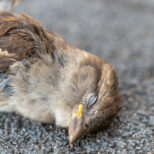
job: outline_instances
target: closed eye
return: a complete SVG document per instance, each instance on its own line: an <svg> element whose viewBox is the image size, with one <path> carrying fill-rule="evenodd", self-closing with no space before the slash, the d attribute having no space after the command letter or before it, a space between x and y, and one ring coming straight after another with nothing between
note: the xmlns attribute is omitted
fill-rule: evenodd
<svg viewBox="0 0 154 154"><path fill-rule="evenodd" d="M97 100L97 96L91 96L88 101L88 107L90 108L95 104Z"/></svg>

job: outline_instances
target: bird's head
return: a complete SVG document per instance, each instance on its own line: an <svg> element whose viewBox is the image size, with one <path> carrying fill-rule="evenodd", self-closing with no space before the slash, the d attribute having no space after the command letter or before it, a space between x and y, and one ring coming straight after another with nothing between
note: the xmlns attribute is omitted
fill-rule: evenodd
<svg viewBox="0 0 154 154"><path fill-rule="evenodd" d="M121 108L120 94L119 93L118 82L114 71L110 65L108 64L103 64L103 66L98 66L101 68L99 73L99 69L97 69L95 73L96 77L92 76L94 80L89 80L89 86L88 90L84 94L81 100L78 104L76 104L72 111L72 112L68 129L69 139L70 145L72 145L74 141L75 141L81 136L91 132L100 130L105 127L110 123L112 119L117 113ZM85 69L84 73L87 73ZM91 81L94 84L90 84ZM90 68L89 70L88 72L90 72ZM86 83L86 78L85 81Z"/></svg>

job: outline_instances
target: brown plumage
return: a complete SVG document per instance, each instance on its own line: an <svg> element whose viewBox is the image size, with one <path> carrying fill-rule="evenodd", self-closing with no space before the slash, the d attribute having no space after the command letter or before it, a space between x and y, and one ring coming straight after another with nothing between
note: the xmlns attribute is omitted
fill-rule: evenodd
<svg viewBox="0 0 154 154"><path fill-rule="evenodd" d="M86 134L95 130L96 131L109 125L109 124L121 108L121 102L117 78L115 72L112 67L100 58L87 52L72 47L61 37L57 34L50 32L40 25L37 21L26 15L19 15L8 13L0 13L0 71L6 73L7 77L0 83L0 111L13 111L21 114L33 120L50 123L56 123L56 125L63 127L68 127L69 137L70 144L71 144L82 135Z"/></svg>

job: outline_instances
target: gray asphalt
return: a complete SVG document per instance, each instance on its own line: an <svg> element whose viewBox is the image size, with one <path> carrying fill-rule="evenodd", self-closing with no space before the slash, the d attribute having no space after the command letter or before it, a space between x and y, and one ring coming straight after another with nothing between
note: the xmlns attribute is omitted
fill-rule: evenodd
<svg viewBox="0 0 154 154"><path fill-rule="evenodd" d="M118 75L124 106L122 110L112 123L109 128L98 133L85 136L75 143L74 149L68 148L67 130L50 125L38 123L32 123L27 119L13 113L0 113L0 153L39 153L43 154L50 153L99 153L136 154L150 154L154 153L154 1L152 0L69 0L26 0L13 10L13 12L23 12L28 14L37 19L45 26L49 29L58 33L64 37L68 42L74 46L88 51L102 57L104 59L109 63L113 65Z"/></svg>

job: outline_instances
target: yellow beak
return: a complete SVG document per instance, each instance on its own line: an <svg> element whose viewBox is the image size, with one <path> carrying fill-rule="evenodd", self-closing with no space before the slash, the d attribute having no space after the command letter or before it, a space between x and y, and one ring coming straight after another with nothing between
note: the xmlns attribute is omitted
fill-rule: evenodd
<svg viewBox="0 0 154 154"><path fill-rule="evenodd" d="M83 105L81 104L77 107L77 111L73 112L70 123L68 128L69 138L69 142L71 146L75 140L76 140L83 134L84 130L83 124L84 124L83 108Z"/></svg>

